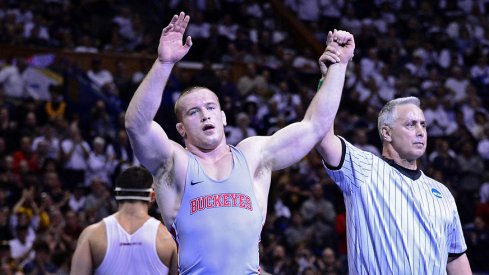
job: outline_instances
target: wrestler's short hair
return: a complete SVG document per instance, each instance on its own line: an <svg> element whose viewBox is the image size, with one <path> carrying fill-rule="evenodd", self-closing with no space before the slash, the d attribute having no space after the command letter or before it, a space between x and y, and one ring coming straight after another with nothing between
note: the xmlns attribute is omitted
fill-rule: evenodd
<svg viewBox="0 0 489 275"><path fill-rule="evenodd" d="M152 186L154 181L152 174L145 168L140 166L133 166L123 171L117 178L115 184L115 197L117 201L133 200L142 201L150 201L150 195L153 190Z"/></svg>
<svg viewBox="0 0 489 275"><path fill-rule="evenodd" d="M214 92L207 88L202 86L192 86L182 91L182 92L177 99L175 104L174 107L174 111L177 121L177 122L181 122L182 118L182 116L180 108L180 103L181 99L187 95L196 91L197 90L204 89L210 91L215 94ZM216 97L217 99L217 94Z"/></svg>

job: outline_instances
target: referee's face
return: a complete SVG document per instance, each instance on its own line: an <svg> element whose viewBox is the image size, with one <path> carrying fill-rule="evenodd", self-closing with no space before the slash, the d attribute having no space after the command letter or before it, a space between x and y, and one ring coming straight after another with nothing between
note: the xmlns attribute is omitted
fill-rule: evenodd
<svg viewBox="0 0 489 275"><path fill-rule="evenodd" d="M414 104L407 104L396 106L397 118L391 128L391 144L400 157L409 161L413 161L421 157L424 153L426 149L427 140L426 123L423 111Z"/></svg>

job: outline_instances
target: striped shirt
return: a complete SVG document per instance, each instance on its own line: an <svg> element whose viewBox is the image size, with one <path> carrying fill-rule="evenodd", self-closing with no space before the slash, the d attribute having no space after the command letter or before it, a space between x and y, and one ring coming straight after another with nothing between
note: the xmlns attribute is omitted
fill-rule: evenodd
<svg viewBox="0 0 489 275"><path fill-rule="evenodd" d="M357 148L340 137L343 145L343 156L338 168L326 167L327 172L343 191L347 217L348 264L350 274L446 274L446 267L449 254L463 254L467 248L454 199L449 190L442 184L430 178L419 170L411 170L398 166L392 161L380 158L370 153Z"/></svg>

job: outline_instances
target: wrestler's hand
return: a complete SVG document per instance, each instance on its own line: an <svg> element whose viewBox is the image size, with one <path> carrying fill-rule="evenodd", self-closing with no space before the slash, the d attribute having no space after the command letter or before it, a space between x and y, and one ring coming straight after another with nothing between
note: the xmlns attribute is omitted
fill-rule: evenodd
<svg viewBox="0 0 489 275"><path fill-rule="evenodd" d="M191 37L189 35L186 39L183 45L183 35L185 31L189 21L190 17L183 12L178 15L174 15L171 21L168 26L163 29L158 48L158 60L163 63L175 63L182 59L187 53L192 45Z"/></svg>
<svg viewBox="0 0 489 275"><path fill-rule="evenodd" d="M326 75L328 66L332 64L340 62L339 50L336 48L338 48L338 44L333 45L333 32L329 31L327 36L326 47L323 53L320 57L318 61L321 72L323 77Z"/></svg>
<svg viewBox="0 0 489 275"><path fill-rule="evenodd" d="M355 43L354 38L352 34L348 32L339 30L339 31L335 29L333 33L333 36L331 44L337 51L337 53L340 59L340 63L346 64L352 59L354 55Z"/></svg>

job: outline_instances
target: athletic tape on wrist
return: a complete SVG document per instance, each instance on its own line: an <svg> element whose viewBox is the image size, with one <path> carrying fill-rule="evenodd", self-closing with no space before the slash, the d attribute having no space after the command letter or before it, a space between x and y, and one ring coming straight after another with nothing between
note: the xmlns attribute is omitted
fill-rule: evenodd
<svg viewBox="0 0 489 275"><path fill-rule="evenodd" d="M323 83L324 79L325 78L321 78L319 81L318 85L317 90L319 90Z"/></svg>

